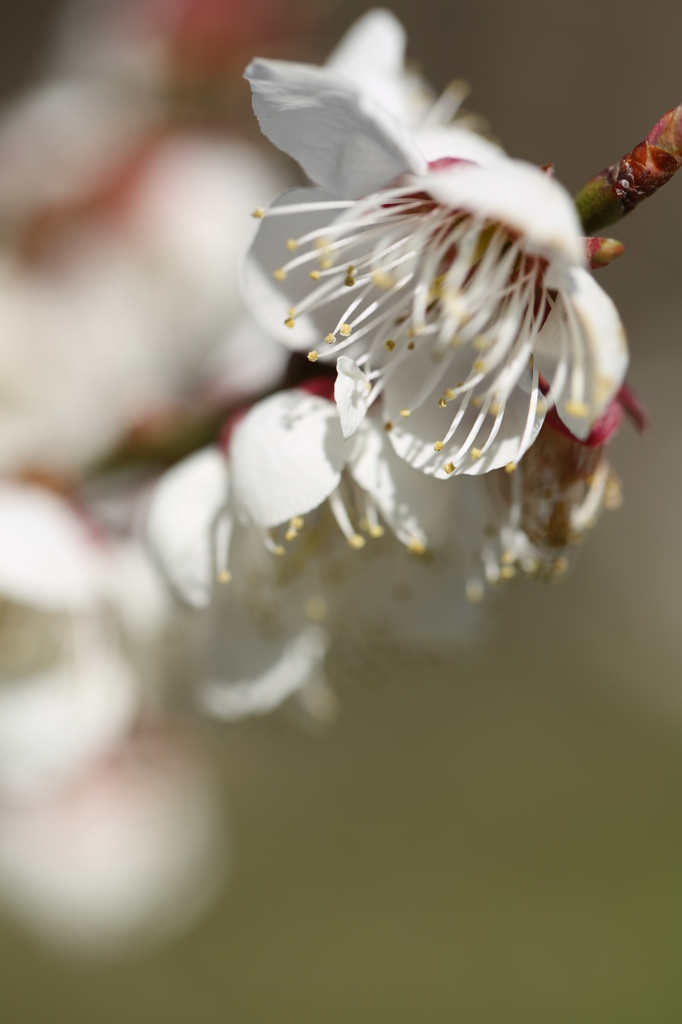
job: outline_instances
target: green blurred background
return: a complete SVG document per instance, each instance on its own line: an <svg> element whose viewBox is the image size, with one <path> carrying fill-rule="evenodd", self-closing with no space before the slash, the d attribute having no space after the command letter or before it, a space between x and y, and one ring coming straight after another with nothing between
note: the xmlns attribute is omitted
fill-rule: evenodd
<svg viewBox="0 0 682 1024"><path fill-rule="evenodd" d="M654 428L641 439L626 428L615 446L615 464L624 481L625 506L602 520L567 584L555 587L527 584L507 590L495 629L462 651L410 657L386 649L362 665L349 645L339 650L337 673L343 685L343 712L333 734L313 739L278 720L208 731L228 792L233 838L232 880L220 901L192 932L146 960L129 964L87 966L40 947L16 927L0 920L0 995L4 1019L15 1024L138 1024L214 1024L407 1024L461 1021L471 1024L634 1024L682 1021L682 554L681 550L682 438L682 175L615 230L629 252L599 278L620 306L632 344L632 382L651 411ZM424 0L392 4L410 32L410 52L436 87L463 76L475 86L470 106L490 117L493 128L513 155L555 164L559 178L573 190L640 140L662 113L682 100L681 9L665 2L480 2L476 5ZM33 76L57 3L25 0L0 14L0 83L6 95ZM350 1L322 6L318 35L301 53L318 60L366 5Z"/></svg>

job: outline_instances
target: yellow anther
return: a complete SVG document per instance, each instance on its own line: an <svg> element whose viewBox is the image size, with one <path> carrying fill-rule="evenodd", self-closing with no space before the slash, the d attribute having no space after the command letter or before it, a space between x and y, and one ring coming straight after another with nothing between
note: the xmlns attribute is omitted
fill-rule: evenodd
<svg viewBox="0 0 682 1024"><path fill-rule="evenodd" d="M298 248L298 242L292 238L287 240L286 245L288 251L293 252Z"/></svg>
<svg viewBox="0 0 682 1024"><path fill-rule="evenodd" d="M331 245L331 240L327 237L321 237L315 240L314 245L318 250L323 250L327 248Z"/></svg>
<svg viewBox="0 0 682 1024"><path fill-rule="evenodd" d="M314 270L310 272L310 278L316 281L320 280L321 275L319 270Z"/></svg>
<svg viewBox="0 0 682 1024"><path fill-rule="evenodd" d="M418 331L414 326L407 331L407 334L408 338L415 338L417 337L419 332Z"/></svg>
<svg viewBox="0 0 682 1024"><path fill-rule="evenodd" d="M260 219L264 217L266 212L262 207L256 207L252 213L252 217L257 218L255 219Z"/></svg>
<svg viewBox="0 0 682 1024"><path fill-rule="evenodd" d="M473 365L473 369L478 373L486 373L488 369L488 365L486 361L481 359L477 359Z"/></svg>
<svg viewBox="0 0 682 1024"><path fill-rule="evenodd" d="M378 539L385 535L385 531L384 527L378 524L369 525L368 532L370 536L374 539Z"/></svg>
<svg viewBox="0 0 682 1024"><path fill-rule="evenodd" d="M440 441L437 441L434 445L434 451L439 452L443 450L444 446L444 442Z"/></svg>
<svg viewBox="0 0 682 1024"><path fill-rule="evenodd" d="M471 453L471 458L476 461L480 460L482 456L481 450L477 448L472 448Z"/></svg>
<svg viewBox="0 0 682 1024"><path fill-rule="evenodd" d="M497 416L501 409L501 405L497 401L493 400L489 407L489 413L494 416Z"/></svg>
<svg viewBox="0 0 682 1024"><path fill-rule="evenodd" d="M570 400L565 403L566 412L570 415L579 418L583 418L588 417L589 409L586 403L572 400Z"/></svg>
<svg viewBox="0 0 682 1024"><path fill-rule="evenodd" d="M407 544L407 549L412 553L418 555L423 555L426 550L426 546L424 542L418 538L412 536Z"/></svg>
<svg viewBox="0 0 682 1024"><path fill-rule="evenodd" d="M333 268L333 259L329 257L325 257L320 259L320 266L323 270L327 270Z"/></svg>
<svg viewBox="0 0 682 1024"><path fill-rule="evenodd" d="M329 615L329 607L327 601L318 595L307 600L305 604L305 611L307 616L312 620L318 622L323 621Z"/></svg>
<svg viewBox="0 0 682 1024"><path fill-rule="evenodd" d="M351 335L352 329L351 325L345 323L340 326L339 332L342 336L347 337Z"/></svg>
<svg viewBox="0 0 682 1024"><path fill-rule="evenodd" d="M282 268L279 268L274 271L273 276L276 280L280 281L284 281L286 279L287 275L286 271Z"/></svg>
<svg viewBox="0 0 682 1024"><path fill-rule="evenodd" d="M294 516L290 521L290 527L295 530L301 530L304 525L304 521L303 517L299 516Z"/></svg>
<svg viewBox="0 0 682 1024"><path fill-rule="evenodd" d="M486 351L490 343L488 337L484 335L480 334L473 338L472 345L476 350L481 352Z"/></svg>
<svg viewBox="0 0 682 1024"><path fill-rule="evenodd" d="M451 400L455 398L456 397L456 393L454 389L449 388L445 390L444 396L447 400Z"/></svg>
<svg viewBox="0 0 682 1024"><path fill-rule="evenodd" d="M348 544L353 548L357 550L361 549L365 546L366 542L365 538L359 534L354 534L348 538Z"/></svg>
<svg viewBox="0 0 682 1024"><path fill-rule="evenodd" d="M335 338L333 334L330 333L325 336L325 342L329 345L330 345L334 344L335 340Z"/></svg>
<svg viewBox="0 0 682 1024"><path fill-rule="evenodd" d="M622 489L622 484L619 478L611 471L607 481L604 496L604 506L606 510L611 511L615 510L621 507L624 499Z"/></svg>
<svg viewBox="0 0 682 1024"><path fill-rule="evenodd" d="M356 284L356 280L354 276L350 273L346 275L344 283L346 287L352 287Z"/></svg>
<svg viewBox="0 0 682 1024"><path fill-rule="evenodd" d="M447 399L443 397L441 397L438 402L438 407L442 409L446 408L447 404Z"/></svg>
<svg viewBox="0 0 682 1024"><path fill-rule="evenodd" d="M318 352L315 350L311 350L313 351L309 352L307 357L309 361L315 363L318 359Z"/></svg>
<svg viewBox="0 0 682 1024"><path fill-rule="evenodd" d="M455 334L450 340L449 344L451 348L456 349L463 347L464 343L463 339L459 335Z"/></svg>
<svg viewBox="0 0 682 1024"><path fill-rule="evenodd" d="M408 418L411 414L411 410L405 408L400 410L400 416L404 418Z"/></svg>
<svg viewBox="0 0 682 1024"><path fill-rule="evenodd" d="M507 550L502 553L500 560L502 565L513 565L516 561L516 555L512 550Z"/></svg>
<svg viewBox="0 0 682 1024"><path fill-rule="evenodd" d="M285 538L289 543L298 537L298 531L291 527L286 531Z"/></svg>
<svg viewBox="0 0 682 1024"><path fill-rule="evenodd" d="M282 545L276 545L274 549L274 554L280 557L282 557L286 554L285 549Z"/></svg>
<svg viewBox="0 0 682 1024"><path fill-rule="evenodd" d="M218 575L218 582L222 584L226 584L230 582L232 578L232 572L228 569L223 569Z"/></svg>
<svg viewBox="0 0 682 1024"><path fill-rule="evenodd" d="M507 580L511 579L515 577L517 573L516 567L513 565L503 565L500 570L500 578L503 580Z"/></svg>
<svg viewBox="0 0 682 1024"><path fill-rule="evenodd" d="M295 326L295 320L293 317L289 317L284 321L284 325L291 329Z"/></svg>
<svg viewBox="0 0 682 1024"><path fill-rule="evenodd" d="M444 465L445 472L449 475L455 471L456 467L454 463L451 461Z"/></svg>
<svg viewBox="0 0 682 1024"><path fill-rule="evenodd" d="M483 405L483 396L479 395L474 395L471 399L471 403L472 407L479 408Z"/></svg>
<svg viewBox="0 0 682 1024"><path fill-rule="evenodd" d="M410 341L407 346L408 350L413 351L415 348L415 343L414 341Z"/></svg>
<svg viewBox="0 0 682 1024"><path fill-rule="evenodd" d="M508 462L505 467L505 471L509 474L511 474L515 472L517 468L517 463L513 462Z"/></svg>
<svg viewBox="0 0 682 1024"><path fill-rule="evenodd" d="M393 431L394 425L392 421L386 421L384 424L384 430L387 432Z"/></svg>
<svg viewBox="0 0 682 1024"><path fill-rule="evenodd" d="M388 290L395 284L395 278L390 274L382 270L373 271L372 278L373 282L379 289Z"/></svg>
<svg viewBox="0 0 682 1024"><path fill-rule="evenodd" d="M395 341L390 339L384 343L384 347L390 352L392 352L395 348Z"/></svg>

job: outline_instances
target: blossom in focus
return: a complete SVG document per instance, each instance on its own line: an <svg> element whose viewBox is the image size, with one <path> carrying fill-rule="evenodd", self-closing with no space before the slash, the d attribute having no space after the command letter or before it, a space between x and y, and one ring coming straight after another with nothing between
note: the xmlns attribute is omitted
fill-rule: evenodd
<svg viewBox="0 0 682 1024"><path fill-rule="evenodd" d="M576 436L585 437L618 390L627 366L627 346L616 308L586 270L584 239L571 198L549 173L496 152L470 156L447 131L439 136L441 147L426 154L403 122L335 69L257 59L247 68L257 116L267 137L298 161L317 186L282 195L266 210L257 210L262 222L243 271L244 291L253 313L282 343L309 352L312 361L349 356L372 389L362 402L338 403L344 434L350 436L367 408L382 394L383 417L396 453L418 469L441 478L460 473L472 475L517 464L536 437L548 404L556 403L559 414ZM539 394L540 373L551 382L549 397Z"/></svg>

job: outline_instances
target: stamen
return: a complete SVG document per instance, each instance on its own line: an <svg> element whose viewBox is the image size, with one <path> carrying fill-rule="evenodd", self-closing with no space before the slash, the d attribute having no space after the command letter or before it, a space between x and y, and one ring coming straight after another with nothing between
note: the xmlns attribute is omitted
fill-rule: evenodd
<svg viewBox="0 0 682 1024"><path fill-rule="evenodd" d="M227 584L231 579L232 575L229 569L229 556L234 524L233 516L225 509L219 513L214 525L212 544L216 578L222 584Z"/></svg>
<svg viewBox="0 0 682 1024"><path fill-rule="evenodd" d="M356 532L353 527L351 521L338 488L328 498L331 510L338 525L345 537L349 545L354 549L358 550L364 547L366 542L364 537Z"/></svg>

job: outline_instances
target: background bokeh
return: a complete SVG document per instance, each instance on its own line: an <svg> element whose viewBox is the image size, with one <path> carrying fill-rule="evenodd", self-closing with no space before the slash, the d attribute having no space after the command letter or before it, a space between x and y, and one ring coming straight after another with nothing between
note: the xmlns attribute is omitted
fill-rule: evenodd
<svg viewBox="0 0 682 1024"><path fill-rule="evenodd" d="M456 654L404 657L378 650L369 664L351 648L336 653L344 687L342 716L334 733L313 739L277 721L208 730L228 788L235 849L232 886L196 929L152 957L128 964L89 966L43 949L9 923L0 922L0 991L8 1021L83 1024L223 1022L242 1024L407 1024L461 1020L469 1024L674 1023L682 1018L681 928L682 924L682 547L680 543L682 403L682 180L677 180L613 231L629 251L599 279L618 303L632 343L632 382L650 410L654 427L642 438L625 429L615 445L615 464L624 481L625 506L602 520L567 584L551 588L529 584L508 590L494 630ZM682 100L679 52L682 12L669 3L595 0L456 3L396 1L390 6L408 27L411 54L437 88L461 76L474 85L471 108L484 113L510 152L538 163L554 162L559 177L572 190L639 141L663 112ZM0 13L0 85L5 96L34 77L58 3L24 0ZM301 56L319 60L366 5L349 0L321 7L317 35L301 46Z"/></svg>

